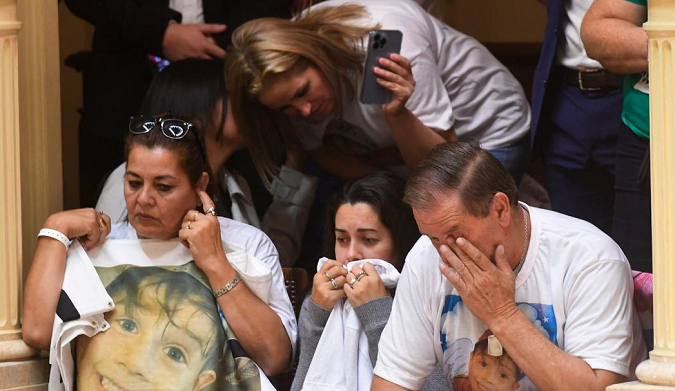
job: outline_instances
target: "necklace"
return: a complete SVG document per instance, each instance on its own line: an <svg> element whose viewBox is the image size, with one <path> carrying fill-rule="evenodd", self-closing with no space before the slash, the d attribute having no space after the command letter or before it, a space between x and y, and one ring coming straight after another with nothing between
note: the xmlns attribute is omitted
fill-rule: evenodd
<svg viewBox="0 0 675 391"><path fill-rule="evenodd" d="M528 223L528 219L527 214L524 207L521 204L521 210L523 215L524 221L524 230L523 251L519 263L514 270L514 273L516 277L522 268L527 253Z"/></svg>

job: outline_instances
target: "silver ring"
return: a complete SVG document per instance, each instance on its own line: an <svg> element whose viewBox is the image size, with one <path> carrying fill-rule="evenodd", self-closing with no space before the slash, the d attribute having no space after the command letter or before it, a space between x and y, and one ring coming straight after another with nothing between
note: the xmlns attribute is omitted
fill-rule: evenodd
<svg viewBox="0 0 675 391"><path fill-rule="evenodd" d="M210 214L213 216L217 216L217 214L216 210L214 206L211 207L207 210L204 212Z"/></svg>
<svg viewBox="0 0 675 391"><path fill-rule="evenodd" d="M360 272L362 273L358 273L360 274L356 276L356 281L360 282L360 281L364 276L368 276L366 275L368 274L363 271Z"/></svg>
<svg viewBox="0 0 675 391"><path fill-rule="evenodd" d="M193 220L191 221L196 221L197 216L201 213L197 211L195 211L195 213L193 217Z"/></svg>
<svg viewBox="0 0 675 391"><path fill-rule="evenodd" d="M332 280L333 279L330 275L327 270L323 272L325 273L324 274L328 280Z"/></svg>
<svg viewBox="0 0 675 391"><path fill-rule="evenodd" d="M190 227L192 221L188 221L187 226L186 224L186 229L190 230L191 229L191 225Z"/></svg>
<svg viewBox="0 0 675 391"><path fill-rule="evenodd" d="M357 280L356 278L352 278L348 283L350 286L351 287L353 288L354 283L358 281Z"/></svg>
<svg viewBox="0 0 675 391"><path fill-rule="evenodd" d="M333 286L334 290L335 290L339 289L339 285L337 283L335 279L331 278L331 280L330 281Z"/></svg>

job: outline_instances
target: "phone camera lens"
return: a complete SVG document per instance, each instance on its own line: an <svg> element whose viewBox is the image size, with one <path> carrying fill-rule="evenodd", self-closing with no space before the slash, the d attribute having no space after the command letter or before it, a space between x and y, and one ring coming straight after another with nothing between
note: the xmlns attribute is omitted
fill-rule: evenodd
<svg viewBox="0 0 675 391"><path fill-rule="evenodd" d="M384 37L380 40L380 44L383 48L386 44L386 42L387 42L385 37Z"/></svg>
<svg viewBox="0 0 675 391"><path fill-rule="evenodd" d="M379 34L376 34L374 37L375 42L379 42L382 38L383 37Z"/></svg>
<svg viewBox="0 0 675 391"><path fill-rule="evenodd" d="M377 43L374 43L373 47L374 49L378 49L380 48L380 44L376 42Z"/></svg>

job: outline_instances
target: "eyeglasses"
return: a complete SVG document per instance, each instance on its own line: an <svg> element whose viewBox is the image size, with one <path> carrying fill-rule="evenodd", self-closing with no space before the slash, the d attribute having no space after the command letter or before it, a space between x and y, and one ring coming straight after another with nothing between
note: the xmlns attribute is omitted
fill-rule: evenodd
<svg viewBox="0 0 675 391"><path fill-rule="evenodd" d="M171 118L172 114L171 110L161 117L149 116L141 115L130 117L129 126L129 131L133 134L137 135L146 134L159 125L164 136L170 139L177 140L183 139L191 129L195 128L192 123L176 118ZM208 161L205 149L197 130L194 129L193 133L199 148L200 153L205 163Z"/></svg>
<svg viewBox="0 0 675 391"><path fill-rule="evenodd" d="M185 137L190 129L194 127L192 123L179 119L148 116L141 115L131 117L129 123L129 131L134 134L144 134L149 132L158 125L159 125L163 134L168 138L177 140ZM171 115L170 111L167 115Z"/></svg>

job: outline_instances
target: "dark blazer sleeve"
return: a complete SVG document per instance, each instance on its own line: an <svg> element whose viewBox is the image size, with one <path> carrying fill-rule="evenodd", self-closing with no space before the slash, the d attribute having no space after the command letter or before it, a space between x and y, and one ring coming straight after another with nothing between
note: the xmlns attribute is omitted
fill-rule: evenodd
<svg viewBox="0 0 675 391"><path fill-rule="evenodd" d="M67 7L77 16L96 26L97 34L103 34L110 43L129 45L147 53L162 55L162 41L167 24L173 19L180 23L181 17L180 13L173 11L166 5L155 2L128 0L65 0Z"/></svg>

